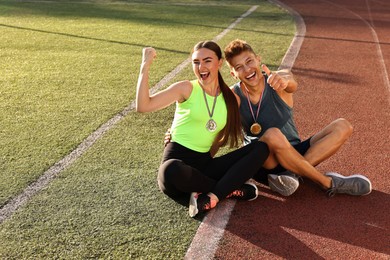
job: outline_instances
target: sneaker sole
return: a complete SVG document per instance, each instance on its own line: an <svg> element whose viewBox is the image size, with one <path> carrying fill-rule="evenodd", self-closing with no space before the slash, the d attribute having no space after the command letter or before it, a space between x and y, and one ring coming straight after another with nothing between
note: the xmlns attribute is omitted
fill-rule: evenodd
<svg viewBox="0 0 390 260"><path fill-rule="evenodd" d="M347 193L350 195L360 196L364 196L370 194L372 190L372 185L370 181L367 177L364 176L359 174L355 174L350 176L344 176L340 174L332 172L331 172L324 174L327 176L333 176L338 177L343 179L358 178L364 179L364 180L368 182L369 186L369 191L367 193L363 194L357 194L359 195L353 194L351 194Z"/></svg>
<svg viewBox="0 0 390 260"><path fill-rule="evenodd" d="M191 217L195 217L198 213L199 212L197 206L197 200L196 196L197 194L198 193L194 192L192 193L191 194L189 204L189 216Z"/></svg>
<svg viewBox="0 0 390 260"><path fill-rule="evenodd" d="M276 184L275 186L274 181L275 181L269 174L268 179L270 189L284 196L289 196L291 195L298 189L299 185L299 181L291 176L281 175L280 176L274 175L272 176L276 176L277 179L279 177L284 178L282 177L290 179L289 180L289 182L293 182L295 185L295 187L291 187L290 189L283 189L279 188Z"/></svg>
<svg viewBox="0 0 390 260"><path fill-rule="evenodd" d="M256 199L257 199L258 195L258 189L256 185L254 183L250 182L247 182L245 183L254 187L256 191L256 196L253 198L246 201L252 201Z"/></svg>

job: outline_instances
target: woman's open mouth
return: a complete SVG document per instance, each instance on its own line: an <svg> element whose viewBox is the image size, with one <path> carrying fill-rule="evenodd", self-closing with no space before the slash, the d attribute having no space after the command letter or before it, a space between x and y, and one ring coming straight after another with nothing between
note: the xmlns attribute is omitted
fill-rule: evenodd
<svg viewBox="0 0 390 260"><path fill-rule="evenodd" d="M200 76L202 80L208 79L206 78L211 74L207 72L203 72L205 73L200 73Z"/></svg>

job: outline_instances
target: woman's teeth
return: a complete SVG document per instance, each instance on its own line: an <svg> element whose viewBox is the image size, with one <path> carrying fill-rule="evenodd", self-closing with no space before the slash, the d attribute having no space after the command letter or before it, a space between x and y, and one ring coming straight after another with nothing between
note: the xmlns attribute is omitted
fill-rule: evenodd
<svg viewBox="0 0 390 260"><path fill-rule="evenodd" d="M210 73L200 73L200 75L203 80L207 78L209 74Z"/></svg>

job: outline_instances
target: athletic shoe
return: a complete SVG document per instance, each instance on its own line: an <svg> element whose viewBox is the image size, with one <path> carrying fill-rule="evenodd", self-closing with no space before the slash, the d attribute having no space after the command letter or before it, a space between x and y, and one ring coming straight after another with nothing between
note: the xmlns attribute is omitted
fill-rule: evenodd
<svg viewBox="0 0 390 260"><path fill-rule="evenodd" d="M194 192L192 193L191 193L189 205L189 213L190 217L193 217L200 213L204 212L213 208L211 204L210 198L207 194L203 194Z"/></svg>
<svg viewBox="0 0 390 260"><path fill-rule="evenodd" d="M291 195L298 189L299 185L299 181L297 177L295 175L288 171L287 171L282 174L283 175L268 174L268 180L270 189L284 196L289 196Z"/></svg>
<svg viewBox="0 0 390 260"><path fill-rule="evenodd" d="M352 175L346 177L334 172L329 172L324 175L328 176L332 178L332 187L326 191L329 197L333 197L336 193L341 193L358 196L361 195L366 195L370 193L372 189L371 181L366 177L362 175L358 174Z"/></svg>
<svg viewBox="0 0 390 260"><path fill-rule="evenodd" d="M256 185L250 182L246 182L246 183L242 185L242 187L236 190L229 194L226 198L235 198L241 200L251 201L256 199L258 196L258 190Z"/></svg>

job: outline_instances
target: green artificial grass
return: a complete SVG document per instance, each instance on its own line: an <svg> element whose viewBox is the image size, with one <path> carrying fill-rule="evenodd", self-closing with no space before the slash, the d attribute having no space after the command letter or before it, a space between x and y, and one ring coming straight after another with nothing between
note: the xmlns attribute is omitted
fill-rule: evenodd
<svg viewBox="0 0 390 260"><path fill-rule="evenodd" d="M53 164L72 150L87 136L124 107L134 98L142 47L148 45L155 47L159 56L155 64L156 71L151 78L151 84L155 83L187 57L192 45L201 39L213 37L229 24L234 16L242 13L247 7L213 6L204 11L202 6L188 7L184 6L131 4L115 4L109 5L88 3L80 4L70 4L47 2L2 2L0 4L2 12L0 19L0 28L2 37L0 59L2 60L0 84L1 151L0 164L0 205L4 205L8 200L20 192ZM192 13L202 13L195 17Z"/></svg>
<svg viewBox="0 0 390 260"><path fill-rule="evenodd" d="M218 43L223 47L231 40L238 38L246 39L261 54L263 61L273 69L278 67L294 35L293 19L283 11L265 1L138 1L114 3L107 1L85 2L24 2L0 1L0 32L2 36L0 43L2 65L0 69L0 201L1 206L18 194L52 165L68 154L86 137L129 104L134 99L142 46L152 46L157 49L158 57L152 68L151 79L152 86L189 56L189 52L195 43L201 40L214 38L254 4L259 5L258 9L239 24ZM28 258L45 259L62 258L107 258L182 259L200 222L187 216L187 206L176 203L159 192L156 183L156 175L163 148L163 136L173 117L174 105L164 110L149 114L131 112L70 167L0 226L0 258L20 259ZM190 65L172 81L194 78ZM234 82L225 65L222 73L229 84Z"/></svg>

